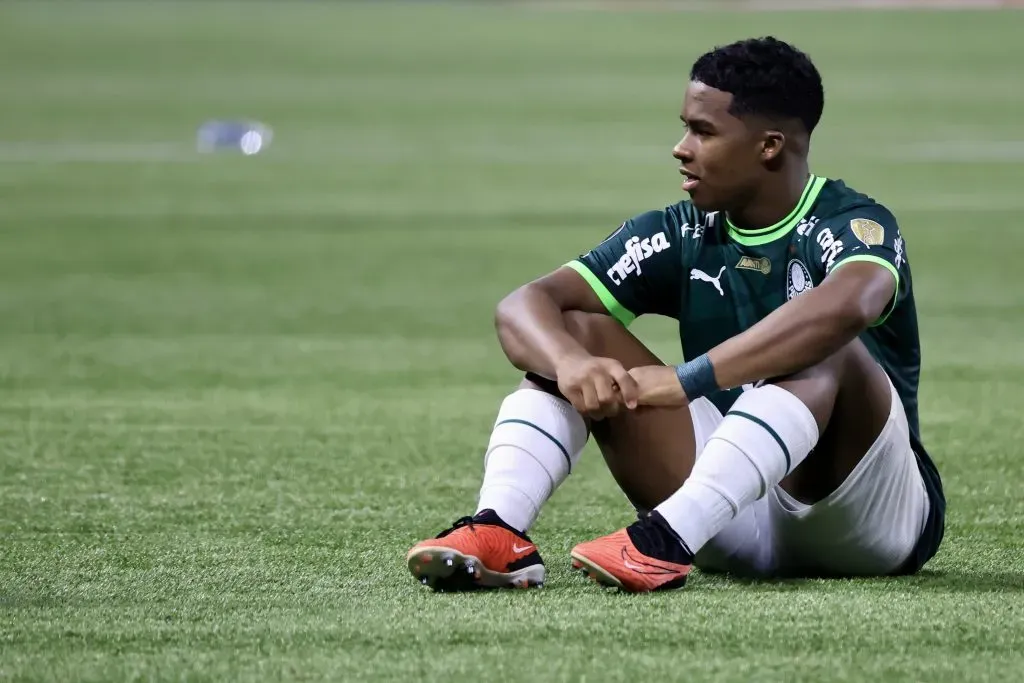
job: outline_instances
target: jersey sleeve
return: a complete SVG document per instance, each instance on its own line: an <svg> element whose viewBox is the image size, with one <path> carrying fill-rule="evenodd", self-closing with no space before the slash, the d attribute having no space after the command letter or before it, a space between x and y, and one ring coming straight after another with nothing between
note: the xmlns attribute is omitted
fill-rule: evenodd
<svg viewBox="0 0 1024 683"><path fill-rule="evenodd" d="M682 240L676 217L671 211L650 211L627 220L619 228L591 250L565 265L576 270L588 282L612 316L627 326L637 317L646 314L658 314L676 318L679 314Z"/></svg>
<svg viewBox="0 0 1024 683"><path fill-rule="evenodd" d="M812 260L821 280L843 265L856 262L868 262L875 263L889 271L895 279L896 289L892 301L873 326L881 325L909 292L910 277L905 244L895 217L883 207L878 206L849 211L820 223L811 243Z"/></svg>

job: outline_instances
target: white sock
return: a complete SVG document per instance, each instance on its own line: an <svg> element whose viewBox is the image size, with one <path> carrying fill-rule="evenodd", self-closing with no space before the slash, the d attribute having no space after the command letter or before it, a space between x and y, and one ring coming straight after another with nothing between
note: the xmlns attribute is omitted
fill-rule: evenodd
<svg viewBox="0 0 1024 683"><path fill-rule="evenodd" d="M655 508L683 540L691 552L695 553L730 522L742 508L764 495L805 459L819 438L816 421L807 406L788 391L773 385L766 385L743 393L710 438L697 459L691 474L679 490Z"/></svg>
<svg viewBox="0 0 1024 683"><path fill-rule="evenodd" d="M542 506L565 479L577 461L587 441L588 433L583 419L570 403L542 391L531 389L520 389L505 398L499 411L485 457L485 470L477 511L492 508L509 526L524 532L534 523Z"/></svg>

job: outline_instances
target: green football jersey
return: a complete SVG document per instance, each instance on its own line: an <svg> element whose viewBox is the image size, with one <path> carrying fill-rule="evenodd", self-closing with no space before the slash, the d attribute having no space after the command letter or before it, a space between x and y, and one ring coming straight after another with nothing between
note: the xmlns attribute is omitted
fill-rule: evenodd
<svg viewBox="0 0 1024 683"><path fill-rule="evenodd" d="M860 338L891 379L905 408L911 434L911 440L931 503L926 529L905 569L914 572L936 553L944 532L945 500L939 473L921 442L918 409L918 389L921 358L917 320L907 248L893 214L879 203L835 180L812 176L792 214L775 225L754 231L736 228L722 212L702 212L687 201L630 218L595 248L568 264L587 280L612 315L627 326L637 315L656 314L677 319L684 358L693 359L757 323L775 309L821 283L829 273L847 263L867 260L890 270L897 282L896 294L888 308ZM707 396L725 414L743 389L736 388Z"/></svg>

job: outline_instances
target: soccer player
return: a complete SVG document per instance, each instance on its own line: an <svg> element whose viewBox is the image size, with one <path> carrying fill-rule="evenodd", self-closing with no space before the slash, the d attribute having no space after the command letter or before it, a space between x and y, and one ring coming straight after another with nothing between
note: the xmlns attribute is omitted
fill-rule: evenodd
<svg viewBox="0 0 1024 683"><path fill-rule="evenodd" d="M635 524L572 549L572 565L602 584L637 593L682 586L692 566L747 576L883 576L917 572L936 552L944 534L945 504L940 477L919 436L918 399L920 348L907 245L889 209L839 181L811 174L808 161L811 134L822 115L824 99L820 75L807 55L778 39L749 39L714 49L694 62L680 115L686 132L673 151L689 200L632 217L588 253L508 295L496 309L499 342L513 365L527 373L521 386L502 402L486 452L477 512L408 551L411 574L437 590L539 585L544 579L544 563L527 533L544 503L568 476L592 433L617 483L639 513ZM677 319L685 363L666 366L627 330L631 320L648 313Z"/></svg>

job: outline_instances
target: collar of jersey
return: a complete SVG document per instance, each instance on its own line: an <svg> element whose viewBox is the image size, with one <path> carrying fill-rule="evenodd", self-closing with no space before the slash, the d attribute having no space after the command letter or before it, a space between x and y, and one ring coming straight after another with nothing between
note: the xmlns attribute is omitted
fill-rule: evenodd
<svg viewBox="0 0 1024 683"><path fill-rule="evenodd" d="M815 202L828 179L819 177L812 174L809 179L797 204L790 214L780 221L768 227L748 230L739 228L733 225L727 216L725 220L729 237L740 244L747 246L756 246L766 244L782 237L791 232L807 214Z"/></svg>

